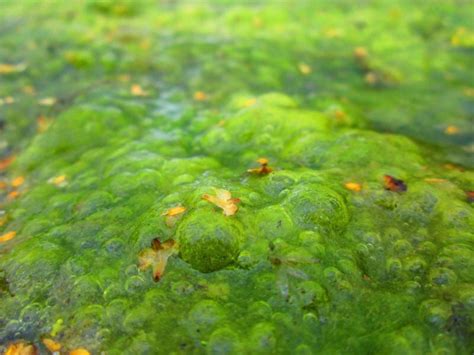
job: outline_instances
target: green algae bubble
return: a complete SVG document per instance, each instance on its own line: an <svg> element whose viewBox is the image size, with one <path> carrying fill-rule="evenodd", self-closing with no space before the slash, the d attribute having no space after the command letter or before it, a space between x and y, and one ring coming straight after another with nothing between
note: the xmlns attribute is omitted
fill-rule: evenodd
<svg viewBox="0 0 474 355"><path fill-rule="evenodd" d="M444 329L452 314L451 307L446 303L440 300L427 300L422 303L420 307L420 317L429 325L435 329Z"/></svg>
<svg viewBox="0 0 474 355"><path fill-rule="evenodd" d="M222 306L221 306L216 302L209 300L204 300L197 303L190 311L188 315L188 321L187 326L191 334L199 338L206 337L206 339L218 325L225 320L226 314Z"/></svg>
<svg viewBox="0 0 474 355"><path fill-rule="evenodd" d="M240 251L240 241L242 238L242 231L239 222L234 218L225 216L219 212L202 209L191 213L181 222L177 232L177 239L180 246L180 254L184 261L188 262L193 268L203 272L209 272L218 270L227 266L235 261Z"/></svg>
<svg viewBox="0 0 474 355"><path fill-rule="evenodd" d="M206 350L207 354L212 355L229 354L229 355L233 354L237 355L242 353L243 349L242 343L240 341L238 336L235 332L228 328L224 327L218 329L212 333L209 339Z"/></svg>
<svg viewBox="0 0 474 355"><path fill-rule="evenodd" d="M284 202L284 206L286 206L291 213L294 219L300 228L311 229L333 232L342 231L349 221L349 214L343 198L334 191L327 187L316 185L300 185L291 190L290 194Z"/></svg>
<svg viewBox="0 0 474 355"><path fill-rule="evenodd" d="M250 335L249 344L250 351L256 354L261 354L270 353L275 350L276 342L275 330L274 326L270 323L263 322L255 325L252 329Z"/></svg>
<svg viewBox="0 0 474 355"><path fill-rule="evenodd" d="M256 225L260 236L267 239L272 240L278 238L288 238L295 234L294 233L295 229L294 224L288 212L283 207L278 205L262 208L258 213L256 219Z"/></svg>

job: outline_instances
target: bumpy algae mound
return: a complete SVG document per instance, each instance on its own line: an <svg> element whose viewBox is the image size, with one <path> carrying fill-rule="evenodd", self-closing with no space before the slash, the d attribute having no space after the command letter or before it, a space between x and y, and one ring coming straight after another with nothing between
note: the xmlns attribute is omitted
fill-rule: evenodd
<svg viewBox="0 0 474 355"><path fill-rule="evenodd" d="M177 238L180 244L180 251L182 258L196 269L205 272L219 270L232 263L236 258L239 252L239 237L242 233L232 220L223 216L219 215L214 212L196 213L189 217L181 223L177 233Z"/></svg>
<svg viewBox="0 0 474 355"><path fill-rule="evenodd" d="M472 85L466 75L473 46L469 17L454 4L433 7L426 3L380 1L374 8L341 1L321 14L319 2L297 2L291 7L263 2L252 6L204 4L160 4L159 11L148 1L87 2L81 14L71 4L37 6L31 19L24 19L24 3L4 3L0 57L17 64L0 66L0 119L2 132L0 172L7 183L0 188L2 203L0 251L0 352L15 342L31 343L47 354L43 339L54 339L66 351L83 347L94 354L243 354L382 353L393 354L452 353L469 354L474 347L474 212L466 192L474 190L471 156ZM220 206L202 198L218 189L229 191L239 209L227 217ZM384 174L405 181L407 191L392 191L384 186ZM272 173L254 173L259 157L268 157ZM142 266L143 250L153 254L153 268ZM165 269L158 281L153 274L157 264ZM48 19L40 31L32 31L43 16ZM166 254L163 245L173 245L177 252ZM180 214L170 216L170 209L182 207Z"/></svg>
<svg viewBox="0 0 474 355"><path fill-rule="evenodd" d="M255 106L228 113L223 124L212 123L201 127L196 139L203 143L186 146L168 141L181 124L162 130L162 119L150 120L128 114L126 100L118 104L91 102L67 111L18 158L16 169L27 177L22 197L11 204L7 230L18 230L18 235L2 247L2 343L23 339L37 342L40 337L49 334L60 319L63 325L53 335L69 348L84 346L93 351L106 350L111 353L171 352L250 353L287 352L296 347L302 354L316 349L332 352L350 348L363 353L368 345L380 351L467 351L472 333L473 263L472 235L474 215L463 194L466 172L444 171L447 181L428 180L440 176L436 166L431 167L416 145L405 138L343 127L327 131L328 118L319 113L307 112L286 104L288 97L271 95L258 98ZM149 271L138 270L138 254L156 238L177 240L179 253L169 258L163 278L157 284ZM304 166L289 159L288 149L295 153L303 126L309 135L321 135L326 148L320 164ZM226 217L219 208L200 198L215 188L225 188L241 200L238 212ZM268 154L275 171L267 175L245 173L255 156ZM408 191L401 193L384 190L382 178L384 171L406 179ZM236 159L230 161L225 142L212 151L209 138L237 136L234 146ZM188 208L173 225L166 225L163 212L177 204ZM272 127L272 140L288 143L277 149L259 141L260 127ZM343 186L348 181L360 181L361 191L351 191ZM322 150L316 143L299 153L306 156ZM284 119L300 118L293 126L278 130ZM61 173L66 177L66 184L56 184L50 179ZM79 137L66 140L62 132L72 128ZM394 151L403 151L405 162L391 156ZM100 127L100 139L90 139L96 127ZM385 149L373 154L373 147L383 143ZM154 114L142 105L143 118ZM179 136L194 128L181 126ZM245 135L249 126L258 133ZM367 167L366 155L374 156Z"/></svg>

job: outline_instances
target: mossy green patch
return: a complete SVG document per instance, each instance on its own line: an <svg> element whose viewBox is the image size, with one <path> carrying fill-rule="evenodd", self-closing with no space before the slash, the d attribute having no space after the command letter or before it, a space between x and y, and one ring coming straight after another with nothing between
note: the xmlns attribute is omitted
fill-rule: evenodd
<svg viewBox="0 0 474 355"><path fill-rule="evenodd" d="M65 352L82 346L92 353L129 354L254 354L368 353L469 353L473 347L474 214L465 192L474 189L472 166L472 38L471 4L448 1L441 3L379 0L365 4L342 0L330 5L316 1L296 1L292 6L264 0L245 5L229 1L160 3L146 1L87 1L84 5L50 2L32 7L30 2L3 1L0 16L0 64L13 64L14 71L0 74L1 180L7 183L1 190L1 233L18 232L13 239L0 244L0 352L12 341L26 340L46 351L40 340L47 335L62 344ZM139 270L139 254L157 240L176 240L180 251L170 256L161 279L156 283L149 270ZM201 197L223 188L240 200L237 213L230 217ZM273 172L265 176L248 172L260 157L268 158ZM383 175L403 180L409 189L397 192L385 190ZM179 205L187 209L174 223L166 223L166 211ZM9 183L21 175L25 184L14 188ZM17 156L9 168L4 158Z"/></svg>

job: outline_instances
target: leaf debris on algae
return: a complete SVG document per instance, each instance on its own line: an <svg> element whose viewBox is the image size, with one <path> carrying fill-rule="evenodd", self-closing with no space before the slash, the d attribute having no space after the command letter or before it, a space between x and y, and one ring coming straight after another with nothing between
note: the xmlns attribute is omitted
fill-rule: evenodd
<svg viewBox="0 0 474 355"><path fill-rule="evenodd" d="M3 243L8 241L12 239L16 236L17 233L15 231L11 231L6 233L1 236L0 237L0 243Z"/></svg>
<svg viewBox="0 0 474 355"><path fill-rule="evenodd" d="M237 202L238 204L241 200L237 198L232 198L231 194L229 191L222 189L216 189L216 194L215 196L207 194L202 195L202 199L203 199L217 206L223 210L224 215L231 216L235 214L238 210Z"/></svg>
<svg viewBox="0 0 474 355"><path fill-rule="evenodd" d="M261 165L259 166L261 167L257 168L248 169L247 172L254 174L262 175L266 175L270 174L273 170L274 169L268 166L269 162L270 161L266 158L260 158L256 161Z"/></svg>
<svg viewBox="0 0 474 355"><path fill-rule="evenodd" d="M384 181L385 189L390 191L397 192L403 192L407 191L407 185L403 182L405 181L401 180L389 175L384 175Z"/></svg>
<svg viewBox="0 0 474 355"><path fill-rule="evenodd" d="M174 254L178 252L178 247L177 243L173 240L168 240L162 243L158 238L152 239L151 247L145 249L140 253L139 258L139 269L143 271L151 267L153 268L153 278L155 282L158 282L162 277L164 273L167 263L169 257Z"/></svg>

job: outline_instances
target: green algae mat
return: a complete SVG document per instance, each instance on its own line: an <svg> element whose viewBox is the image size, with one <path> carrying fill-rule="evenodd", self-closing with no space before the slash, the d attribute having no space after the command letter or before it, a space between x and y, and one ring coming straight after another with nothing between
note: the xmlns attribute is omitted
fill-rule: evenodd
<svg viewBox="0 0 474 355"><path fill-rule="evenodd" d="M2 0L0 10L0 352L8 354L428 354L471 354L474 350L474 47L473 2L460 0L298 1L18 1Z"/></svg>

